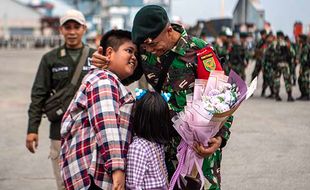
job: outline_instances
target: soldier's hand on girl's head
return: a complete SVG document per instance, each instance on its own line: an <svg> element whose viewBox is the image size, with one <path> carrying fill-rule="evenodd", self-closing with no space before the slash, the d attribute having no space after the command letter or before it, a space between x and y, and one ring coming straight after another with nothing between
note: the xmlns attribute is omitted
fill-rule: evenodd
<svg viewBox="0 0 310 190"><path fill-rule="evenodd" d="M91 60L91 64L99 68L103 69L107 68L109 63L109 59L106 56L102 55L103 51L103 49L100 45L97 51L93 53Z"/></svg>
<svg viewBox="0 0 310 190"><path fill-rule="evenodd" d="M32 153L35 153L35 149L37 149L38 145L38 134L34 133L29 133L28 135L27 133L26 142L26 146L28 150Z"/></svg>
<svg viewBox="0 0 310 190"><path fill-rule="evenodd" d="M204 158L209 156L213 154L220 146L222 142L222 138L220 137L215 137L211 138L209 142L209 146L208 148L204 147L201 143L196 142L195 144L194 142L193 148L195 151L199 156Z"/></svg>

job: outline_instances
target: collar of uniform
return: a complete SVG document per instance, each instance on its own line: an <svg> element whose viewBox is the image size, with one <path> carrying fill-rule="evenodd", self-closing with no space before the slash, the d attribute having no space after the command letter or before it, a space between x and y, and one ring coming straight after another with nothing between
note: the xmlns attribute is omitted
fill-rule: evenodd
<svg viewBox="0 0 310 190"><path fill-rule="evenodd" d="M171 50L172 51L182 56L184 56L186 52L187 49L190 48L190 45L187 39L188 37L188 35L186 31L183 26L176 24L171 24L172 28L181 34L181 36L179 40L178 40L176 44Z"/></svg>
<svg viewBox="0 0 310 190"><path fill-rule="evenodd" d="M60 45L60 47L57 54L59 58L60 57L65 57L67 54L67 49L68 49L65 45L64 43L61 47ZM84 44L83 42L81 50L82 49L83 49L85 45Z"/></svg>

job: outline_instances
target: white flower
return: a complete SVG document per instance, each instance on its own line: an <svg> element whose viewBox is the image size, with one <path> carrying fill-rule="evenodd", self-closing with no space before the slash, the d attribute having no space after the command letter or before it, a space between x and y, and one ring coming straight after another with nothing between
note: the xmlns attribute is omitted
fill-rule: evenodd
<svg viewBox="0 0 310 190"><path fill-rule="evenodd" d="M237 101L237 99L240 93L237 90L236 84L231 84L227 83L217 88L219 89L213 89L208 92L207 96L203 96L202 99L204 105L204 109L212 113L221 113L229 110Z"/></svg>
<svg viewBox="0 0 310 190"><path fill-rule="evenodd" d="M221 93L221 91L217 89L213 89L209 91L208 96L213 96L217 95Z"/></svg>

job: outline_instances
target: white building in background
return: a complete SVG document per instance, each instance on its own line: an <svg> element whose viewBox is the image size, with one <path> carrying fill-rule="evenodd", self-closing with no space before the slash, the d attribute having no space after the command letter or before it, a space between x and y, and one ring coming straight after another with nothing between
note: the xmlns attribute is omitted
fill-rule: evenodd
<svg viewBox="0 0 310 190"><path fill-rule="evenodd" d="M239 0L233 12L233 25L236 31L247 32L245 31L255 32L250 30L259 30L264 29L265 17L265 12L261 5L259 0Z"/></svg>
<svg viewBox="0 0 310 190"><path fill-rule="evenodd" d="M102 24L101 28L105 31L115 28L131 30L134 16L141 7L148 4L155 4L160 5L166 9L169 15L170 11L170 8L171 0L101 0L101 6L102 6L100 14L99 12L99 16L101 19L101 24Z"/></svg>
<svg viewBox="0 0 310 190"><path fill-rule="evenodd" d="M0 3L0 37L3 38L7 38L13 35L28 35L35 36L40 35L40 24L41 14L36 11L35 10L20 3L14 0L1 0Z"/></svg>

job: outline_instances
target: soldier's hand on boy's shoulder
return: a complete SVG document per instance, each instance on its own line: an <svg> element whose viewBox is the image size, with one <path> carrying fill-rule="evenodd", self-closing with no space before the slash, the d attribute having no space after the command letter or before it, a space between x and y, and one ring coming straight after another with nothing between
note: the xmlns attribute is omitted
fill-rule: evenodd
<svg viewBox="0 0 310 190"><path fill-rule="evenodd" d="M194 143L194 144L193 148L198 155L204 158L209 156L213 154L218 148L220 148L222 141L222 139L219 135L218 137L214 137L210 139L209 144L209 146L207 148L200 143Z"/></svg>
<svg viewBox="0 0 310 190"><path fill-rule="evenodd" d="M91 60L91 64L99 68L104 69L108 67L109 61L108 57L104 56L103 53L103 48L100 46L97 51L93 53Z"/></svg>
<svg viewBox="0 0 310 190"><path fill-rule="evenodd" d="M113 190L125 190L125 173L121 170L117 170L113 172L112 175L113 186Z"/></svg>
<svg viewBox="0 0 310 190"><path fill-rule="evenodd" d="M38 145L38 134L34 133L29 133L28 135L27 133L26 142L26 146L28 150L32 153L35 153L35 149L37 149Z"/></svg>

